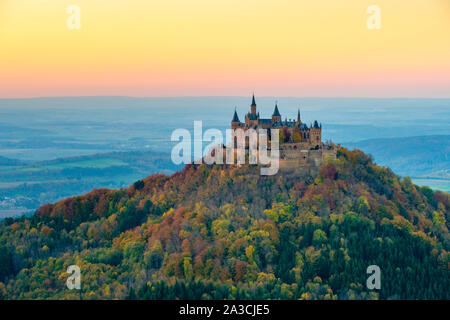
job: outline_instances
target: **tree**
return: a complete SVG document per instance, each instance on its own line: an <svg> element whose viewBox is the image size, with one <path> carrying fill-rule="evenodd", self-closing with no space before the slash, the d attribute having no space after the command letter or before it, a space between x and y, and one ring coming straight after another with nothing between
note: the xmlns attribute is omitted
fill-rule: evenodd
<svg viewBox="0 0 450 320"><path fill-rule="evenodd" d="M325 232L320 229L318 229L314 231L312 240L315 245L319 245L326 242L327 241L327 237Z"/></svg>
<svg viewBox="0 0 450 320"><path fill-rule="evenodd" d="M156 240L150 249L144 253L144 259L148 268L151 269L159 269L161 266L163 261L164 255L164 254L161 242L158 240Z"/></svg>
<svg viewBox="0 0 450 320"><path fill-rule="evenodd" d="M140 180L139 180L135 182L134 183L134 187L136 190L140 190L144 188L145 184L144 181Z"/></svg>
<svg viewBox="0 0 450 320"><path fill-rule="evenodd" d="M13 266L12 255L6 247L0 246L0 282L3 281L9 276L13 274Z"/></svg>
<svg viewBox="0 0 450 320"><path fill-rule="evenodd" d="M183 267L185 279L189 281L190 280L192 280L194 276L192 264L192 259L189 257L185 257L183 261Z"/></svg>

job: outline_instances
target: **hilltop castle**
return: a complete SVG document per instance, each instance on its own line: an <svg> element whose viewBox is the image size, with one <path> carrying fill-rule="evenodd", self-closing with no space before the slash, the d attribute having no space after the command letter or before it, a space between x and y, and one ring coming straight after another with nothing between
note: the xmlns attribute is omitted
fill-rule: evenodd
<svg viewBox="0 0 450 320"><path fill-rule="evenodd" d="M330 143L325 145L322 141L322 125L315 121L309 126L301 121L300 110L298 110L297 119L286 119L283 121L276 103L274 109L271 119L260 118L260 114L256 109L256 102L253 94L250 110L245 116L245 122L240 122L236 109L231 122L231 129L243 129L244 131L250 129L279 129L280 143L280 167L290 168L309 164L318 166L328 158L336 158L336 152L335 147Z"/></svg>

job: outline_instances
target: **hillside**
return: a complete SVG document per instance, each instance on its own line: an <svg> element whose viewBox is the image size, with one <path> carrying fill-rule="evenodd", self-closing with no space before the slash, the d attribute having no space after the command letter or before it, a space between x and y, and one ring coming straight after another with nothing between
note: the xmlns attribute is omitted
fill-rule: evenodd
<svg viewBox="0 0 450 320"><path fill-rule="evenodd" d="M135 183L129 189L113 190L95 190L85 195L42 206L31 218L8 218L0 223L0 297L8 299L78 299L81 293L66 289L66 267L76 263L82 270L82 299L172 299L176 298L231 299L450 299L450 281L449 194L414 185L409 178L400 179L388 169L376 165L361 150L349 151L343 148L338 151L338 158L316 170L308 168L290 172L280 172L274 176L260 176L257 166L222 166L190 165L170 176L156 174ZM381 268L381 290L366 289L367 267L374 264Z"/></svg>

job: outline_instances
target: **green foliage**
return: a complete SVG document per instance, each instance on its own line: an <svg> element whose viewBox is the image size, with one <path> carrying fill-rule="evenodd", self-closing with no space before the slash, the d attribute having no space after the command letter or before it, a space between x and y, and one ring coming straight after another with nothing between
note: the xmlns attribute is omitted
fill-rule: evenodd
<svg viewBox="0 0 450 320"><path fill-rule="evenodd" d="M124 257L127 261L132 262L136 262L140 260L143 253L144 248L144 244L140 242L135 242L134 241L126 243L124 250Z"/></svg>
<svg viewBox="0 0 450 320"><path fill-rule="evenodd" d="M387 207L383 205L379 205L378 208L377 212L377 216L381 219L385 218L392 219L393 219L393 215L392 214L388 209Z"/></svg>
<svg viewBox="0 0 450 320"><path fill-rule="evenodd" d="M315 245L319 245L326 242L327 241L327 237L325 232L319 229L318 229L314 231L312 240Z"/></svg>
<svg viewBox="0 0 450 320"><path fill-rule="evenodd" d="M145 185L143 181L141 180L137 180L139 181L134 182L134 188L137 190L142 190L140 189L144 188Z"/></svg>
<svg viewBox="0 0 450 320"><path fill-rule="evenodd" d="M89 256L85 259L91 263L98 263L107 264L112 266L116 266L120 264L121 263L123 258L123 254L121 250L108 248L101 248L97 250L96 249L95 253L90 256Z"/></svg>
<svg viewBox="0 0 450 320"><path fill-rule="evenodd" d="M6 247L4 247L0 246L0 281L4 281L7 277L12 275L13 273L13 266L12 255Z"/></svg>
<svg viewBox="0 0 450 320"><path fill-rule="evenodd" d="M156 240L155 242L149 250L144 253L144 258L147 268L152 269L159 269L161 266L163 261L164 255L163 249L160 241Z"/></svg>

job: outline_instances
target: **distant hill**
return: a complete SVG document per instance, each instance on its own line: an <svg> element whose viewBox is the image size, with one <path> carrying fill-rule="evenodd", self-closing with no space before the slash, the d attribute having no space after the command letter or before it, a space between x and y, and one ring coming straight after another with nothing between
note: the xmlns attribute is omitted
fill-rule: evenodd
<svg viewBox="0 0 450 320"><path fill-rule="evenodd" d="M11 159L6 157L0 156L0 166L11 166L26 165L27 162L15 159Z"/></svg>
<svg viewBox="0 0 450 320"><path fill-rule="evenodd" d="M9 299L78 299L81 295L83 299L376 299L450 299L450 279L449 194L414 185L409 178L399 178L390 170L376 165L361 151L341 148L336 158L318 169L306 168L281 172L274 176L260 176L258 166L190 165L170 176L154 174L122 190L94 190L85 195L42 206L32 217L8 218L0 222L0 298ZM66 289L67 267L73 264L80 266L82 277L82 292ZM381 271L381 290L371 290L366 287L367 269L371 265L378 265Z"/></svg>
<svg viewBox="0 0 450 320"><path fill-rule="evenodd" d="M379 165L388 166L396 173L404 176L450 179L450 135L432 135L430 136L422 136L394 138L373 139L350 143L343 143L343 145L349 148L358 148L373 156L375 160Z"/></svg>

